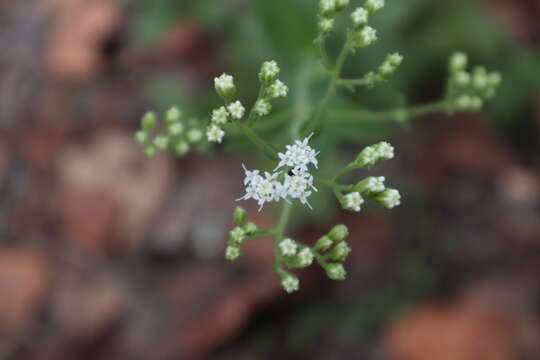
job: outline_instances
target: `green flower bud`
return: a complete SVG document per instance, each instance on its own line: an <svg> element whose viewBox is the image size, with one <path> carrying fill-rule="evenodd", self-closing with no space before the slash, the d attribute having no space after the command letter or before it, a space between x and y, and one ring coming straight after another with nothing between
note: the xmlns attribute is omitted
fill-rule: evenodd
<svg viewBox="0 0 540 360"><path fill-rule="evenodd" d="M361 7L359 7L351 13L351 17L355 28L361 28L366 25L367 25L368 21L369 15L367 10Z"/></svg>
<svg viewBox="0 0 540 360"><path fill-rule="evenodd" d="M319 238L315 245L315 249L322 251L325 251L329 249L333 244L332 238L331 240L330 237L326 236Z"/></svg>
<svg viewBox="0 0 540 360"><path fill-rule="evenodd" d="M332 17L334 14L336 10L336 0L320 0L319 5L319 10L321 15L325 17Z"/></svg>
<svg viewBox="0 0 540 360"><path fill-rule="evenodd" d="M147 142L149 137L148 133L144 130L140 130L135 133L135 139L139 144L143 145Z"/></svg>
<svg viewBox="0 0 540 360"><path fill-rule="evenodd" d="M365 194L373 194L381 192L385 189L384 181L385 183L385 177L369 177L360 181L355 185L354 189L358 192Z"/></svg>
<svg viewBox="0 0 540 360"><path fill-rule="evenodd" d="M350 1L348 0L336 0L335 3L335 10L337 11L341 11L348 7Z"/></svg>
<svg viewBox="0 0 540 360"><path fill-rule="evenodd" d="M278 77L280 73L280 69L276 62L274 61L267 61L262 64L261 69L259 75L259 80L263 83L271 83L275 81Z"/></svg>
<svg viewBox="0 0 540 360"><path fill-rule="evenodd" d="M149 157L153 157L156 153L157 151L155 146L150 144L151 145L147 145L144 150L146 155Z"/></svg>
<svg viewBox="0 0 540 360"><path fill-rule="evenodd" d="M472 100L471 96L464 94L466 95L461 95L455 99L455 106L457 110L464 111L470 110L472 106Z"/></svg>
<svg viewBox="0 0 540 360"><path fill-rule="evenodd" d="M348 229L345 225L341 224L333 227L329 233L328 236L333 242L340 242L346 239L349 233Z"/></svg>
<svg viewBox="0 0 540 360"><path fill-rule="evenodd" d="M245 231L247 235L252 235L259 231L259 227L255 224L252 222L247 222L244 226L244 231Z"/></svg>
<svg viewBox="0 0 540 360"><path fill-rule="evenodd" d="M181 118L182 114L180 110L176 107L172 107L172 108L168 110L166 117L166 121L169 123L171 123L178 122Z"/></svg>
<svg viewBox="0 0 540 360"><path fill-rule="evenodd" d="M326 265L325 270L328 277L333 280L344 280L346 276L346 271L342 264L338 264L332 263Z"/></svg>
<svg viewBox="0 0 540 360"><path fill-rule="evenodd" d="M466 88L470 85L471 81L471 77L469 73L465 71L459 71L454 75L453 80L456 86L462 88Z"/></svg>
<svg viewBox="0 0 540 360"><path fill-rule="evenodd" d="M299 279L296 277L288 273L282 276L282 278L281 285L287 293L291 293L298 290L299 288Z"/></svg>
<svg viewBox="0 0 540 360"><path fill-rule="evenodd" d="M229 238L230 244L234 245L238 245L242 244L245 240L246 239L246 235L245 230L238 226L229 232Z"/></svg>
<svg viewBox="0 0 540 360"><path fill-rule="evenodd" d="M157 123L157 118L155 113L151 111L145 114L142 119L141 124L143 130L148 131L152 130L156 125Z"/></svg>
<svg viewBox="0 0 540 360"><path fill-rule="evenodd" d="M369 46L377 40L377 35L376 30L369 26L365 26L354 30L348 33L348 43L351 48L356 48Z"/></svg>
<svg viewBox="0 0 540 360"><path fill-rule="evenodd" d="M242 226L245 224L246 220L246 210L243 208L238 206L234 209L233 213L233 217L234 221L237 225Z"/></svg>
<svg viewBox="0 0 540 360"><path fill-rule="evenodd" d="M400 203L401 197L399 191L395 189L387 189L377 195L373 198L386 208L391 209L401 204Z"/></svg>
<svg viewBox="0 0 540 360"><path fill-rule="evenodd" d="M241 253L240 248L237 246L236 246L231 245L227 246L225 254L226 259L230 261L234 261L240 257Z"/></svg>
<svg viewBox="0 0 540 360"><path fill-rule="evenodd" d="M490 73L488 77L488 81L489 85L493 87L497 87L501 84L502 80L500 73L494 72L492 73Z"/></svg>
<svg viewBox="0 0 540 360"><path fill-rule="evenodd" d="M329 256L331 260L338 261L344 261L347 257L351 251L351 249L345 241L338 243L331 252Z"/></svg>
<svg viewBox="0 0 540 360"><path fill-rule="evenodd" d="M466 54L461 52L457 52L452 55L450 59L449 66L450 72L454 73L465 70L466 66L467 68L468 59Z"/></svg>
<svg viewBox="0 0 540 360"><path fill-rule="evenodd" d="M168 127L168 131L170 135L176 136L180 135L183 131L184 127L182 123L180 122L176 122L174 123L170 123Z"/></svg>
<svg viewBox="0 0 540 360"><path fill-rule="evenodd" d="M175 146L175 150L177 154L177 155L182 156L186 155L189 151L190 150L190 146L186 141L180 140Z"/></svg>
<svg viewBox="0 0 540 360"><path fill-rule="evenodd" d="M167 148L168 144L168 139L167 137L163 135L158 135L154 140L154 144L156 148L160 150L164 150Z"/></svg>
<svg viewBox="0 0 540 360"><path fill-rule="evenodd" d="M223 74L220 76L215 78L214 80L216 92L223 98L227 100L231 99L235 95L236 91L236 87L234 83L234 79L231 75Z"/></svg>
<svg viewBox="0 0 540 360"><path fill-rule="evenodd" d="M194 143L198 142L202 139L203 135L203 132L199 129L190 129L187 133L187 140L192 143Z"/></svg>
<svg viewBox="0 0 540 360"><path fill-rule="evenodd" d="M368 13L373 14L375 13L384 7L385 3L384 0L367 0L365 6L365 8L370 12Z"/></svg>

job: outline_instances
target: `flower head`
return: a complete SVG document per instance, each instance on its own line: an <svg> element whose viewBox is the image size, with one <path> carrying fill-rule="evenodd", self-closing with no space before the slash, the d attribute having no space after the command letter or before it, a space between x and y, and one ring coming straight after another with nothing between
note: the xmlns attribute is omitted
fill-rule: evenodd
<svg viewBox="0 0 540 360"><path fill-rule="evenodd" d="M241 253L240 249L238 246L228 245L226 249L225 256L227 260L234 261L239 257L240 257Z"/></svg>
<svg viewBox="0 0 540 360"><path fill-rule="evenodd" d="M223 106L219 108L212 111L211 121L216 124L223 124L227 123L229 116L227 109Z"/></svg>
<svg viewBox="0 0 540 360"><path fill-rule="evenodd" d="M361 210L361 206L364 202L364 200L359 192L348 193L344 198L343 204L345 208L345 209L358 212Z"/></svg>
<svg viewBox="0 0 540 360"><path fill-rule="evenodd" d="M206 135L209 142L221 143L225 133L220 127L214 124L211 124L207 129Z"/></svg>
<svg viewBox="0 0 540 360"><path fill-rule="evenodd" d="M365 3L366 8L370 13L374 13L378 11L383 8L385 4L384 0L367 0L366 5Z"/></svg>
<svg viewBox="0 0 540 360"><path fill-rule="evenodd" d="M261 70L259 74L259 78L261 82L268 83L272 82L272 81L276 80L279 75L280 71L279 67L275 61L267 61L266 63L265 61L261 67Z"/></svg>
<svg viewBox="0 0 540 360"><path fill-rule="evenodd" d="M299 288L299 282L298 278L290 274L286 274L286 275L282 277L281 285L287 293L291 293L298 290Z"/></svg>
<svg viewBox="0 0 540 360"><path fill-rule="evenodd" d="M310 139L313 135L313 133L301 141L297 139L293 145L286 145L286 153L278 153L278 157L281 159L276 169L287 166L294 168L298 172L303 172L307 171L307 166L312 163L317 169L318 163L316 157L320 153L309 146L308 143Z"/></svg>
<svg viewBox="0 0 540 360"><path fill-rule="evenodd" d="M234 83L234 79L231 75L223 74L220 76L215 78L214 80L215 88L217 92L221 97L225 98L229 98L234 95L235 91L236 93L236 88Z"/></svg>
<svg viewBox="0 0 540 360"><path fill-rule="evenodd" d="M249 171L244 165L245 177L244 183L246 186L246 194L241 198L236 201L252 199L256 200L260 207L259 212L266 202L278 201L285 196L282 189L282 184L277 179L279 173L275 173L271 174L265 171L264 178L258 170Z"/></svg>
<svg viewBox="0 0 540 360"><path fill-rule="evenodd" d="M273 98L286 97L288 92L288 88L283 82L279 80L275 80L275 82L269 87L268 92L269 96Z"/></svg>
<svg viewBox="0 0 540 360"><path fill-rule="evenodd" d="M235 102L228 105L227 109L231 115L234 119L239 120L243 117L245 113L245 109L243 105L242 105L240 101Z"/></svg>
<svg viewBox="0 0 540 360"><path fill-rule="evenodd" d="M365 8L360 7L351 13L351 17L353 21L354 26L356 27L360 27L366 25L368 22L368 12Z"/></svg>
<svg viewBox="0 0 540 360"><path fill-rule="evenodd" d="M344 280L346 276L346 272L342 264L338 264L332 263L333 264L328 264L325 270L329 278L333 279L334 280Z"/></svg>
<svg viewBox="0 0 540 360"><path fill-rule="evenodd" d="M391 209L401 204L400 203L401 197L399 191L395 189L387 189L377 195L375 199L382 205L386 207L387 208Z"/></svg>
<svg viewBox="0 0 540 360"><path fill-rule="evenodd" d="M261 116L261 117L269 114L271 110L272 106L271 105L267 100L261 99L257 101L255 105L254 110L257 114L257 115Z"/></svg>
<svg viewBox="0 0 540 360"><path fill-rule="evenodd" d="M301 267L305 267L309 266L313 263L314 257L312 252L311 249L306 247L299 252L297 256L298 258L299 266Z"/></svg>
<svg viewBox="0 0 540 360"><path fill-rule="evenodd" d="M292 239L288 238L286 238L280 242L278 246L279 246L280 253L284 256L292 256L296 255L298 247L298 245Z"/></svg>

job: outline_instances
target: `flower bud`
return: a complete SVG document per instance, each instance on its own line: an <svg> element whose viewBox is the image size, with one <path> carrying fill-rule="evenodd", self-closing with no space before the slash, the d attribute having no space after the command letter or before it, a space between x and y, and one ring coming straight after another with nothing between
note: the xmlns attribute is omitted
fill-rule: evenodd
<svg viewBox="0 0 540 360"><path fill-rule="evenodd" d="M143 130L148 131L152 130L156 125L157 123L157 118L155 113L151 111L146 113L143 117L141 121L141 125Z"/></svg>
<svg viewBox="0 0 540 360"><path fill-rule="evenodd" d="M246 237L245 230L238 226L229 232L229 238L230 244L236 245L240 245L241 244L245 241Z"/></svg>
<svg viewBox="0 0 540 360"><path fill-rule="evenodd" d="M230 114L234 119L239 120L243 117L245 113L245 109L244 107L240 101L235 101L235 102L228 105L227 109Z"/></svg>
<svg viewBox="0 0 540 360"><path fill-rule="evenodd" d="M281 285L287 293L291 293L298 290L299 288L299 282L298 278L288 273L282 276L282 278Z"/></svg>
<svg viewBox="0 0 540 360"><path fill-rule="evenodd" d="M454 73L465 70L467 66L468 62L468 58L466 54L461 52L457 52L452 55L450 59L449 66L450 72Z"/></svg>
<svg viewBox="0 0 540 360"><path fill-rule="evenodd" d="M355 28L360 28L368 24L368 17L369 15L367 10L361 7L359 7L351 13L351 17Z"/></svg>
<svg viewBox="0 0 540 360"><path fill-rule="evenodd" d="M229 114L227 110L224 106L220 107L220 108L213 110L211 117L211 122L218 125L227 123L227 122L229 118Z"/></svg>
<svg viewBox="0 0 540 360"><path fill-rule="evenodd" d="M234 221L237 225L242 226L246 223L246 210L243 208L238 206L234 209L233 213L233 217Z"/></svg>
<svg viewBox="0 0 540 360"><path fill-rule="evenodd" d="M332 263L327 265L326 265L325 269L328 277L333 280L344 280L346 276L346 272L345 269L342 264L338 264Z"/></svg>
<svg viewBox="0 0 540 360"><path fill-rule="evenodd" d="M186 141L182 140L180 141L178 141L174 148L176 152L177 155L182 156L186 155L189 151L190 150L190 146Z"/></svg>
<svg viewBox="0 0 540 360"><path fill-rule="evenodd" d="M277 80L269 87L268 92L269 96L272 98L286 97L288 92L288 88L282 81L278 80Z"/></svg>
<svg viewBox="0 0 540 360"><path fill-rule="evenodd" d="M139 144L143 145L147 142L149 137L147 132L144 130L140 130L135 133L135 139Z"/></svg>
<svg viewBox="0 0 540 360"><path fill-rule="evenodd" d="M400 201L401 197L399 191L395 189L387 189L382 192L378 194L374 197L375 201L376 199L380 204L389 209L391 209L399 205L400 205Z"/></svg>
<svg viewBox="0 0 540 360"><path fill-rule="evenodd" d="M319 21L318 25L319 31L322 35L327 35L333 31L335 22L334 19L331 19L322 17Z"/></svg>
<svg viewBox="0 0 540 360"><path fill-rule="evenodd" d="M280 69L276 62L274 61L266 61L268 62L264 62L261 68L259 75L259 80L263 83L270 83L276 80L278 77L280 73Z"/></svg>
<svg viewBox="0 0 540 360"><path fill-rule="evenodd" d="M350 1L348 0L336 0L335 3L335 10L337 11L341 11L348 7Z"/></svg>
<svg viewBox="0 0 540 360"><path fill-rule="evenodd" d="M385 181L385 177L369 177L362 180L357 183L354 188L357 192L368 194L368 195L378 193L384 191L385 187L384 183Z"/></svg>
<svg viewBox="0 0 540 360"><path fill-rule="evenodd" d="M365 6L365 8L370 12L368 13L373 14L375 13L384 7L385 3L384 0L367 0Z"/></svg>
<svg viewBox="0 0 540 360"><path fill-rule="evenodd" d="M234 261L240 257L241 253L240 248L237 246L236 246L231 245L227 246L225 254L226 259L230 261Z"/></svg>
<svg viewBox="0 0 540 360"><path fill-rule="evenodd" d="M259 231L259 228L255 223L251 222L247 222L244 226L244 230L248 236L252 235L258 231Z"/></svg>
<svg viewBox="0 0 540 360"><path fill-rule="evenodd" d="M168 110L166 117L166 121L169 123L174 122L176 122L180 120L182 114L180 110L176 107L172 107L172 108Z"/></svg>
<svg viewBox="0 0 540 360"><path fill-rule="evenodd" d="M234 79L231 75L223 74L222 75L214 79L215 87L217 92L222 98L226 99L230 99L234 96L236 92L236 88L234 84Z"/></svg>
<svg viewBox="0 0 540 360"><path fill-rule="evenodd" d="M195 143L201 140L203 136L203 132L201 130L197 129L190 129L187 133L187 140L191 143Z"/></svg>
<svg viewBox="0 0 540 360"><path fill-rule="evenodd" d="M319 10L322 16L326 17L330 17L333 16L336 10L336 0L320 0L319 5Z"/></svg>
<svg viewBox="0 0 540 360"><path fill-rule="evenodd" d="M180 122L175 122L173 123L169 123L168 128L168 133L171 135L176 136L180 135L183 131L184 127L182 123Z"/></svg>
<svg viewBox="0 0 540 360"><path fill-rule="evenodd" d="M347 257L351 251L351 249L345 241L338 243L334 248L329 254L330 259L336 261L345 261Z"/></svg>
<svg viewBox="0 0 540 360"><path fill-rule="evenodd" d="M453 77L453 81L456 86L462 88L466 88L470 85L471 81L471 77L469 73L465 71L457 71Z"/></svg>
<svg viewBox="0 0 540 360"><path fill-rule="evenodd" d="M333 244L332 238L331 240L330 237L325 235L324 237L319 238L315 245L315 249L322 251L325 251L329 249Z"/></svg>
<svg viewBox="0 0 540 360"><path fill-rule="evenodd" d="M345 225L341 224L333 227L329 233L328 236L333 242L340 242L346 239L348 235L349 234L348 229Z"/></svg>
<svg viewBox="0 0 540 360"><path fill-rule="evenodd" d="M159 150L165 150L167 147L169 142L167 137L163 135L159 135L154 139L154 143L155 147Z"/></svg>
<svg viewBox="0 0 540 360"><path fill-rule="evenodd" d="M211 124L207 129L206 135L209 142L221 143L225 133L221 128L214 124Z"/></svg>
<svg viewBox="0 0 540 360"><path fill-rule="evenodd" d="M369 26L364 26L363 28L355 30L349 33L348 43L352 48L369 46L377 40L376 30Z"/></svg>
<svg viewBox="0 0 540 360"><path fill-rule="evenodd" d="M149 157L153 157L156 153L157 151L155 146L151 144L150 144L146 146L144 150L145 154Z"/></svg>
<svg viewBox="0 0 540 360"><path fill-rule="evenodd" d="M298 248L298 246L295 241L289 238L287 238L279 242L278 247L279 251L282 256L292 256L296 255Z"/></svg>
<svg viewBox="0 0 540 360"><path fill-rule="evenodd" d="M359 192L352 192L354 193L350 193L343 197L341 201L343 208L347 210L358 212L361 210L361 206L364 202L364 200Z"/></svg>
<svg viewBox="0 0 540 360"><path fill-rule="evenodd" d="M261 117L269 114L271 110L272 106L271 105L268 101L263 99L259 99L256 103L254 109L255 113Z"/></svg>
<svg viewBox="0 0 540 360"><path fill-rule="evenodd" d="M501 84L502 80L500 73L494 72L492 73L490 73L488 77L488 81L489 85L493 87L497 87Z"/></svg>

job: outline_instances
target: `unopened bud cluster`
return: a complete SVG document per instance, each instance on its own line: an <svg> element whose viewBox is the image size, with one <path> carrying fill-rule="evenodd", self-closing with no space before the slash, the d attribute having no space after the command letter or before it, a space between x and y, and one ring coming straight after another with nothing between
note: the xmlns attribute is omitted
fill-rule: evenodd
<svg viewBox="0 0 540 360"><path fill-rule="evenodd" d="M255 224L246 220L246 210L240 207L236 207L233 213L233 219L236 225L229 233L229 238L226 250L225 251L225 256L227 260L234 261L241 256L241 245L251 238L253 238L259 231L259 227Z"/></svg>
<svg viewBox="0 0 540 360"><path fill-rule="evenodd" d="M477 111L481 109L485 101L494 97L497 89L501 83L501 77L499 73L495 72L488 72L485 68L480 66L476 67L471 71L467 71L468 59L466 54L459 52L452 55L449 62L449 67L450 75L448 83L448 97L450 110L455 111Z"/></svg>
<svg viewBox="0 0 540 360"><path fill-rule="evenodd" d="M235 99L237 90L232 76L227 74L223 74L213 80L217 94L223 99L224 105L212 111L210 122L206 132L208 142L221 143L225 135L223 128L224 125L230 122L239 122L246 116L246 109L240 100ZM250 114L256 115L260 117L270 114L272 107L270 100L286 96L288 92L288 88L282 81L278 79L280 69L275 61L266 61L262 66L258 77L261 83L261 93L256 101Z"/></svg>
<svg viewBox="0 0 540 360"><path fill-rule="evenodd" d="M149 112L144 115L141 121L141 127L135 134L135 138L138 143L142 145L147 156L153 156L159 151L170 150L180 156L184 156L194 147L201 147L200 141L203 139L203 132L197 120L193 119L186 121L183 117L182 112L176 107L172 107L167 113L164 123L160 124L158 117L154 112Z"/></svg>
<svg viewBox="0 0 540 360"><path fill-rule="evenodd" d="M352 187L351 191L344 195L338 191L338 197L343 208L347 210L357 212L361 211L361 207L365 201L365 197L369 197L385 207L391 209L399 205L401 201L400 193L396 189L386 188L385 183L385 177L368 177L360 181ZM394 149L388 142L380 142L380 143L364 148L357 157L348 167L352 169L372 167L381 160L391 160L394 156Z"/></svg>
<svg viewBox="0 0 540 360"><path fill-rule="evenodd" d="M353 52L357 48L369 46L377 40L377 33L375 29L368 25L369 18L384 7L384 0L367 0L364 6L356 8L350 15L351 17L353 27L348 34L348 45Z"/></svg>
<svg viewBox="0 0 540 360"><path fill-rule="evenodd" d="M387 81L390 76L394 74L397 69L401 64L403 60L403 56L398 53L394 53L392 54L388 54L385 60L378 68L376 72L370 72L364 76L363 80L366 86L370 88L377 84L377 83Z"/></svg>

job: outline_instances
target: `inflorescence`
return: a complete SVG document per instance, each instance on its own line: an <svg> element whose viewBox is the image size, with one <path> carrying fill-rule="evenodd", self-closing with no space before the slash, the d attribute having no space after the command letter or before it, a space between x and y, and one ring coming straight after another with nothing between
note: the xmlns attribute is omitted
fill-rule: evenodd
<svg viewBox="0 0 540 360"><path fill-rule="evenodd" d="M276 147L259 136L254 125L258 120L271 115L274 100L288 96L289 88L279 78L281 70L275 61L264 62L258 74L260 93L249 110L238 97L234 77L224 73L214 79L214 87L223 103L209 113L209 120L204 125L196 118L185 118L177 107L170 108L162 123L154 112L148 112L142 118L141 127L135 134L136 141L143 146L146 154L151 157L159 151L170 150L179 156L184 156L192 150L206 151L211 143L221 144L230 129L235 130L245 136L275 164L271 171L250 170L243 164L245 194L237 200L255 200L261 211L266 203L284 202L279 224L273 229L260 229L255 223L247 221L247 211L238 206L232 214L236 225L230 232L225 254L226 259L233 261L242 256L241 246L252 239L275 237L276 260L274 268L285 291L289 293L299 290L300 280L290 270L305 268L317 262L331 279L342 280L347 276L343 264L351 250L346 240L350 232L345 225L336 225L311 247L286 235L286 224L295 200L311 209L309 198L318 191L315 185L326 186L331 190L343 209L358 213L368 199L390 210L401 204L401 196L398 190L386 186L387 179L382 176L370 176L351 184L343 184L341 180L355 170L371 168L381 161L392 160L395 154L393 146L383 141L364 148L354 160L339 170L330 179L319 176L319 152L309 142L318 143L323 136L316 138L321 130L319 123L326 115L326 105L338 86L353 89L360 86L370 88L389 79L397 70L403 61L403 56L398 53L390 53L376 69L358 78L344 79L341 74L345 60L349 54L371 45L378 40L377 30L370 26L370 19L385 6L384 0L370 0L352 10L347 18L349 23L343 48L336 60L332 61L326 52L325 41L334 31L338 14L347 11L350 0L319 0L318 33L315 43L319 46L323 66L328 72L329 84L327 93L301 126L291 130L292 143L279 152ZM500 74L478 67L468 70L468 57L461 52L451 56L445 97L442 101L409 108L401 108L379 113L379 117L387 116L393 122L397 113L405 120L432 112L450 113L480 110L485 102L494 97L501 82ZM323 170L332 167L322 164Z"/></svg>

